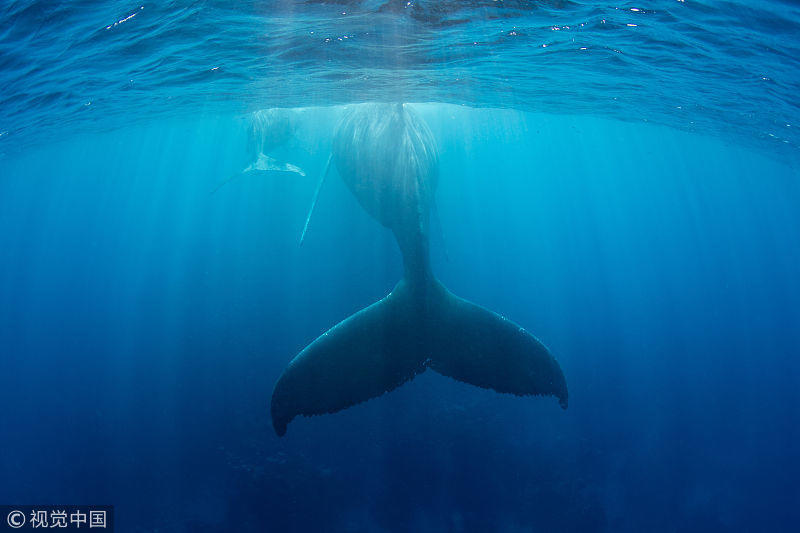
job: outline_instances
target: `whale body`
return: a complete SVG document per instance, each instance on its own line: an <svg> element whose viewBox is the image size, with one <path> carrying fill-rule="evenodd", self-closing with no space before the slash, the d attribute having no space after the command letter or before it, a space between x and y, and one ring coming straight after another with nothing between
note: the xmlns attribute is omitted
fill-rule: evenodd
<svg viewBox="0 0 800 533"><path fill-rule="evenodd" d="M297 111L279 108L272 108L255 111L250 117L249 140L249 149L253 162L241 172L245 173L256 171L267 171L290 172L305 176L305 172L297 166L287 162L280 161L269 155L272 151L284 145L294 137L297 126Z"/></svg>
<svg viewBox="0 0 800 533"><path fill-rule="evenodd" d="M350 316L321 335L293 358L275 385L271 402L272 425L279 436L285 435L289 422L298 415L308 416L333 413L390 391L429 368L457 380L503 393L555 396L564 409L568 405L568 389L561 368L545 346L525 329L502 316L450 293L431 272L429 249L430 209L438 181L438 155L432 131L408 104L362 104L349 109L334 134L331 159L342 179L361 205L376 220L393 231L403 256L404 277L387 296Z"/></svg>

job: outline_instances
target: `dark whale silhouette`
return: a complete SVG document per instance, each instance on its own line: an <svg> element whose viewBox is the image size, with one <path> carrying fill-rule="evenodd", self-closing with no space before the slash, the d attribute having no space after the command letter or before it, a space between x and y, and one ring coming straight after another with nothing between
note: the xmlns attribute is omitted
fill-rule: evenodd
<svg viewBox="0 0 800 533"><path fill-rule="evenodd" d="M389 295L342 321L313 341L290 362L274 387L271 404L273 427L279 436L285 435L288 423L297 415L309 416L335 412L388 392L429 368L457 380L503 393L556 396L561 406L567 408L568 390L560 366L543 344L516 323L452 294L432 274L429 257L429 213L438 178L438 155L432 133L419 116L406 104L364 104L355 106L344 117L335 131L331 158L344 182L367 212L394 233L404 259L404 277Z"/></svg>

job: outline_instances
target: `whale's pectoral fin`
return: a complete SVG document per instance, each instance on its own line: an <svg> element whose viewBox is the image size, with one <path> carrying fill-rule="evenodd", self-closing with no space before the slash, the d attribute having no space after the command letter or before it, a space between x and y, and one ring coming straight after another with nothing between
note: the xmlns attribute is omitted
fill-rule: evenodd
<svg viewBox="0 0 800 533"><path fill-rule="evenodd" d="M305 172L299 167L290 163L280 161L271 156L267 155L260 152L255 162L251 164L243 170L243 174L254 171L275 172L290 172L305 176Z"/></svg>
<svg viewBox="0 0 800 533"><path fill-rule="evenodd" d="M312 202L306 218L300 239L299 244L302 245L310 223L321 189L330 169L332 158L332 154L330 154L327 161L325 168L316 187L312 198Z"/></svg>
<svg viewBox="0 0 800 533"><path fill-rule="evenodd" d="M375 397L392 390L424 370L425 363L419 341L414 334L415 325L409 321L404 308L393 302L390 295L346 319L316 339L291 361L275 386L271 402L271 412L274 429L279 436L285 434L288 423L297 415L309 416L335 412Z"/></svg>
<svg viewBox="0 0 800 533"><path fill-rule="evenodd" d="M434 337L431 358L427 365L437 372L463 382L504 393L520 395L551 395L557 397L562 408L567 408L568 392L565 378L558 363L545 346L524 329L507 319L482 307L448 293L437 323L437 333Z"/></svg>
<svg viewBox="0 0 800 533"><path fill-rule="evenodd" d="M226 185L239 177L240 177L243 172L241 172L232 175L223 181L218 184L210 193L212 195L219 191L220 189Z"/></svg>
<svg viewBox="0 0 800 533"><path fill-rule="evenodd" d="M281 161L273 157L260 152L256 161L243 170L244 173L255 171L272 172L288 172L295 173L301 176L305 176L307 174L299 167L290 163Z"/></svg>
<svg viewBox="0 0 800 533"><path fill-rule="evenodd" d="M295 173L301 176L307 175L301 168L290 163L280 161L263 153L259 153L257 159L240 172L233 175L221 182L212 190L210 194L214 194L227 184L240 177L247 174L258 171L263 172L288 172Z"/></svg>

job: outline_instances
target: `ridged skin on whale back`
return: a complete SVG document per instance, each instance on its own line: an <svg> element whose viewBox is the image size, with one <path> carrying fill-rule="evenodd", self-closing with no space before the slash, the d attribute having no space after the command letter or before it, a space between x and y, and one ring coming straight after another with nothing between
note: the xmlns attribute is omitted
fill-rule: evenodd
<svg viewBox="0 0 800 533"><path fill-rule="evenodd" d="M428 249L427 225L431 200L436 184L438 159L432 135L422 120L405 107L394 104L358 105L346 115L335 134L332 157L342 178L366 211L394 232L406 263L404 277L388 296L349 317L320 336L291 361L275 386L270 409L276 434L283 435L293 417L332 413L388 392L429 368L460 381L501 392L522 395L553 395L565 409L568 397L566 382L558 364L544 345L521 327L495 313L451 294L431 273Z"/></svg>
<svg viewBox="0 0 800 533"><path fill-rule="evenodd" d="M362 104L349 109L336 130L333 145L333 160L343 180L365 210L385 226L393 229L407 225L426 217L430 207L432 197L438 184L438 154L432 132L412 108L401 104Z"/></svg>
<svg viewBox="0 0 800 533"><path fill-rule="evenodd" d="M251 116L248 148L254 160L261 153L267 154L271 151L285 144L294 134L297 127L295 113L292 109L271 108L255 111Z"/></svg>

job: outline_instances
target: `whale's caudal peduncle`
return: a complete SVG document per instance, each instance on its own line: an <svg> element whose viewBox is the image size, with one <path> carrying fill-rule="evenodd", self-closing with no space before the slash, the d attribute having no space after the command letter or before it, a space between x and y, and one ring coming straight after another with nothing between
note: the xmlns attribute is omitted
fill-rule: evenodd
<svg viewBox="0 0 800 533"><path fill-rule="evenodd" d="M567 385L560 367L544 345L518 325L490 311L451 294L432 274L429 256L429 213L438 180L438 155L432 132L417 114L404 104L361 104L348 111L335 132L331 158L344 182L369 214L393 232L401 250L405 266L404 277L389 295L334 326L304 349L290 363L274 387L271 406L273 425L278 435L283 435L294 416L332 413L388 392L429 368L460 381L506 393L557 396L562 407L567 408Z"/></svg>

